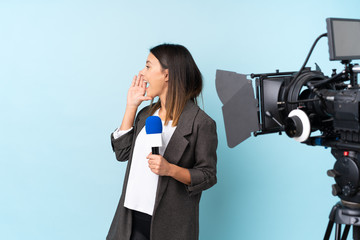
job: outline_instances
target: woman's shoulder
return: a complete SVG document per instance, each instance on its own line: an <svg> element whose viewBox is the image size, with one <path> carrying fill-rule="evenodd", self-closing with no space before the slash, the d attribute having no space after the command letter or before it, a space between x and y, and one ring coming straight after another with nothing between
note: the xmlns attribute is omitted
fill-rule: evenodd
<svg viewBox="0 0 360 240"><path fill-rule="evenodd" d="M216 125L216 122L202 109L198 106L197 106L198 108L198 112L195 118L195 123L198 124L212 124Z"/></svg>
<svg viewBox="0 0 360 240"><path fill-rule="evenodd" d="M193 132L195 132L198 134L198 138L200 136L206 136L206 138L209 138L211 136L215 136L217 135L216 130L217 132L217 126L215 121L203 110L199 107L198 112L196 115L195 120L194 118Z"/></svg>

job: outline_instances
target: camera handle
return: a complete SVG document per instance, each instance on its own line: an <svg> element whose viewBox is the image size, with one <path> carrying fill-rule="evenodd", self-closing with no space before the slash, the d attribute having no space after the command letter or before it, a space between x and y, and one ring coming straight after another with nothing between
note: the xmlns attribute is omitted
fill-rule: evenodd
<svg viewBox="0 0 360 240"><path fill-rule="evenodd" d="M282 135L282 131L284 130L284 125L283 125L268 111L265 112L266 117L268 117L272 119L277 125L279 125L280 128L279 135Z"/></svg>
<svg viewBox="0 0 360 240"><path fill-rule="evenodd" d="M342 60L341 63L345 65L344 73L348 80L350 80L350 85L354 88L358 87L358 75L357 75L360 71L360 67L357 63L356 65L351 64L351 60Z"/></svg>

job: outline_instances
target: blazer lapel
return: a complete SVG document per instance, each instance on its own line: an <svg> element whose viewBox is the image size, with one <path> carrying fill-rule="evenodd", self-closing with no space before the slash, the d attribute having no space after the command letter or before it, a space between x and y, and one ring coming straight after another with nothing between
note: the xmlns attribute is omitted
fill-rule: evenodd
<svg viewBox="0 0 360 240"><path fill-rule="evenodd" d="M195 117L199 110L199 108L194 102L189 100L185 106L183 111L179 119L177 127L172 136L168 144L163 157L171 163L174 164L178 164L185 150L189 143L185 136L191 134ZM155 202L154 212L155 212L167 187L169 177L159 177L156 201Z"/></svg>
<svg viewBox="0 0 360 240"><path fill-rule="evenodd" d="M145 126L146 120L148 116L148 114L145 114L145 113L141 115L141 118L140 116L137 124L136 134L135 132L136 135L135 136L137 137L139 133L143 128Z"/></svg>

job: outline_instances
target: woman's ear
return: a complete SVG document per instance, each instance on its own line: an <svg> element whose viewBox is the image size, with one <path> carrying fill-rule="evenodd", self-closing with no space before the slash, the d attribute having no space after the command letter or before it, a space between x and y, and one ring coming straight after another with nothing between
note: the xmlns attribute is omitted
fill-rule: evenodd
<svg viewBox="0 0 360 240"><path fill-rule="evenodd" d="M164 70L165 78L165 82L168 82L169 78L169 70L167 69Z"/></svg>

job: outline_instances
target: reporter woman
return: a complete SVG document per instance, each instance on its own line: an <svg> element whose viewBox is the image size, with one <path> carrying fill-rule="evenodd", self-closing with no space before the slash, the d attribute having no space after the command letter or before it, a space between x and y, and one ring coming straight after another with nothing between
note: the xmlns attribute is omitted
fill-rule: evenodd
<svg viewBox="0 0 360 240"><path fill-rule="evenodd" d="M145 67L133 80L128 92L126 109L121 126L111 136L112 147L118 161L128 161L121 197L106 240L197 240L199 233L199 203L202 191L211 187L217 182L216 173L217 156L216 151L218 141L215 122L202 110L197 105L197 99L202 89L202 76L189 51L181 45L167 44L162 44L151 49L147 59ZM151 155L151 145L146 140L146 135L144 127L146 118L152 115L160 116L163 124L163 145L160 149L160 155ZM150 105L144 108L136 115L139 105L144 101L152 100ZM153 102L154 97L159 97L157 103Z"/></svg>

